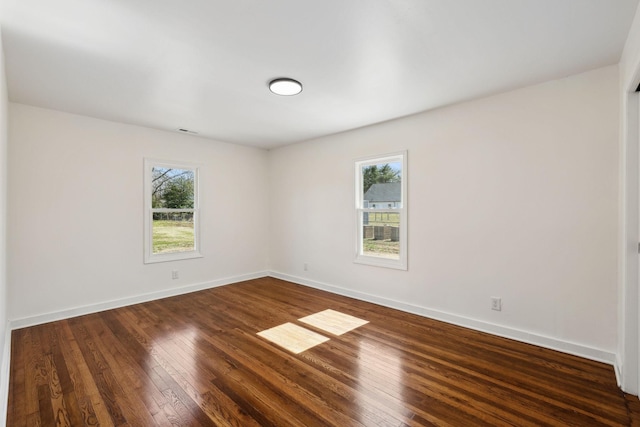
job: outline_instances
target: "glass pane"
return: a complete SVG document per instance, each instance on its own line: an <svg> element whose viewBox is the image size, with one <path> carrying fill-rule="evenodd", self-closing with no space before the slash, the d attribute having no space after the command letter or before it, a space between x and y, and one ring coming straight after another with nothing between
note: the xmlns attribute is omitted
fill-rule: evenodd
<svg viewBox="0 0 640 427"><path fill-rule="evenodd" d="M400 208L402 205L402 193L401 189L402 169L402 162L392 162L363 166L361 167L363 189L363 208L376 209L387 209Z"/></svg>
<svg viewBox="0 0 640 427"><path fill-rule="evenodd" d="M400 217L399 213L393 212L363 212L362 224L363 230L362 234L363 238L362 249L362 255L371 256L399 260L400 258Z"/></svg>
<svg viewBox="0 0 640 427"><path fill-rule="evenodd" d="M195 246L194 219L193 212L183 212L159 213L157 212L153 214L153 254L182 252L195 251Z"/></svg>
<svg viewBox="0 0 640 427"><path fill-rule="evenodd" d="M194 183L195 177L194 170L157 167L153 167L152 172L152 208L189 209L194 207L195 188Z"/></svg>

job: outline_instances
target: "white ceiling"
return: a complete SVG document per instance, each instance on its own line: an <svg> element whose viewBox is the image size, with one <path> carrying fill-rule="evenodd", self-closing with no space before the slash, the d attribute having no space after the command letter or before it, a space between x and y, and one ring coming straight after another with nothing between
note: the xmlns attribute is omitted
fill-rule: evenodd
<svg viewBox="0 0 640 427"><path fill-rule="evenodd" d="M186 128L213 139L270 148L376 123L476 97L565 76L618 62L639 0L141 0L0 0L0 15L10 101L18 102L111 120L169 130ZM296 97L281 97L268 92L267 81L284 76L301 80L305 90Z"/></svg>

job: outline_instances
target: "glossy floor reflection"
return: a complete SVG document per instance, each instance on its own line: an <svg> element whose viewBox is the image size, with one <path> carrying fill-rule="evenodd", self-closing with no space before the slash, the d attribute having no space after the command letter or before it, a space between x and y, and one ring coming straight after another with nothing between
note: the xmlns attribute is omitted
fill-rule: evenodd
<svg viewBox="0 0 640 427"><path fill-rule="evenodd" d="M264 278L13 331L7 425L12 426L36 425L225 426L401 426L446 425L461 426L506 425L529 426L558 425L630 425L638 398L625 396L617 386L612 366L524 344L275 279ZM341 335L324 334L311 325L299 324L331 339L295 355L256 334L272 325L282 325L328 308L369 322Z"/></svg>

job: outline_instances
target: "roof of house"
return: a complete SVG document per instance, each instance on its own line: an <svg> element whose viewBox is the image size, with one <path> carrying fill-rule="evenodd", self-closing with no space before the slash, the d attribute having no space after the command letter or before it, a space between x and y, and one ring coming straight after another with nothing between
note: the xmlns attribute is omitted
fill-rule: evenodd
<svg viewBox="0 0 640 427"><path fill-rule="evenodd" d="M401 201L401 182L394 182L392 183L381 183L373 184L367 191L364 195L364 200L371 202L392 202Z"/></svg>

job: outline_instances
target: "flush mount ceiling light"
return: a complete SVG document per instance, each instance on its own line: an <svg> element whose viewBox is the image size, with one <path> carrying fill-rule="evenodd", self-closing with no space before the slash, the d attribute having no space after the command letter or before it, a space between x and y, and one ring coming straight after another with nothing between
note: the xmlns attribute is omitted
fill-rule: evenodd
<svg viewBox="0 0 640 427"><path fill-rule="evenodd" d="M302 84L294 79L288 78L278 78L273 80L269 84L269 89L275 94L285 96L290 96L299 94L302 90Z"/></svg>

